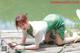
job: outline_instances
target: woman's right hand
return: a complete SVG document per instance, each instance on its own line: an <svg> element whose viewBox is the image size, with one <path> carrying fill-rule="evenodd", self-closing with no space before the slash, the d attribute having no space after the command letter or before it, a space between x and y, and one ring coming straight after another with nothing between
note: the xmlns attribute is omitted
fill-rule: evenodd
<svg viewBox="0 0 80 53"><path fill-rule="evenodd" d="M17 46L17 43L13 42L12 43L8 43L8 44L11 48L15 48L13 47Z"/></svg>

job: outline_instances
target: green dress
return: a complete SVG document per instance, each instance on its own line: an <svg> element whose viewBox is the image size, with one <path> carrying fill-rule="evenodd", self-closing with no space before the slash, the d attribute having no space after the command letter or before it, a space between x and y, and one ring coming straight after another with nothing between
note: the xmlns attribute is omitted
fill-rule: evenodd
<svg viewBox="0 0 80 53"><path fill-rule="evenodd" d="M48 26L47 32L50 31L51 31L55 30L56 31L52 33L54 33L59 32L60 34L60 36L63 40L64 38L64 32L65 30L64 21L63 17L55 14L50 14L43 19L43 20L47 22Z"/></svg>

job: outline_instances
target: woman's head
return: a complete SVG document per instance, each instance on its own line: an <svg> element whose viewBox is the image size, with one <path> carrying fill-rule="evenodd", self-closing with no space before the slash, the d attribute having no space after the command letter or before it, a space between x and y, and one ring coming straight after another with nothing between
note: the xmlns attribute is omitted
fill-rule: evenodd
<svg viewBox="0 0 80 53"><path fill-rule="evenodd" d="M26 15L24 14L16 16L16 22L15 20L16 28L20 28L24 30L27 29L28 25L28 19Z"/></svg>

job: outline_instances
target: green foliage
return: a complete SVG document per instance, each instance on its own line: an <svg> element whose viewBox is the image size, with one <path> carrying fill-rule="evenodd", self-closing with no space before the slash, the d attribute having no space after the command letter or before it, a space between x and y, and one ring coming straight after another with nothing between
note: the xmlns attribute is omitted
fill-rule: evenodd
<svg viewBox="0 0 80 53"><path fill-rule="evenodd" d="M78 24L79 23L75 24L76 28L79 28L80 30L80 23Z"/></svg>

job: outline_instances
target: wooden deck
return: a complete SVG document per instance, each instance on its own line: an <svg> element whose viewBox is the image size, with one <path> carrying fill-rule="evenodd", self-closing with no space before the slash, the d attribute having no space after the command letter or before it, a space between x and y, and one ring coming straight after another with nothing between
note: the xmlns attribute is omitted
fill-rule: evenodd
<svg viewBox="0 0 80 53"><path fill-rule="evenodd" d="M76 43L65 44L64 46L48 45L43 45L43 47L37 50L21 50L21 53L80 53L80 42ZM5 42L10 42L11 41L19 43L21 40L20 41L21 36L20 35L22 34L18 33L17 34L15 33L2 33L1 38L5 39L7 41ZM31 38L29 39L28 40L28 41L33 43L34 41L32 40L35 40ZM3 53L5 52L2 52L0 49L0 53ZM18 35L20 36L15 36ZM0 48L1 50L1 45ZM7 36L6 37L6 35L7 35ZM13 53L13 52L12 51L12 53Z"/></svg>
<svg viewBox="0 0 80 53"><path fill-rule="evenodd" d="M80 53L80 42L76 43L66 44L64 46L60 46L52 45L43 45L43 47L37 50L21 50L21 53ZM1 53L2 53L4 52L0 52ZM12 53L13 53L13 52L12 51Z"/></svg>
<svg viewBox="0 0 80 53"><path fill-rule="evenodd" d="M42 48L37 50L25 50L21 53L80 53L80 43L74 43L76 44L71 43L73 44L69 44L62 46L51 45L47 47Z"/></svg>

